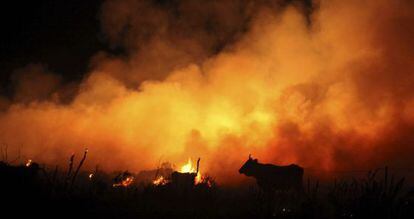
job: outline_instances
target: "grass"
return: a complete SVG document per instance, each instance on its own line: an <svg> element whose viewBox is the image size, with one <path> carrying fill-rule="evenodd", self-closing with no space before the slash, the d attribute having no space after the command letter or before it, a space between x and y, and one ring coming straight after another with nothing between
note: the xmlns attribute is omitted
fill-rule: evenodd
<svg viewBox="0 0 414 219"><path fill-rule="evenodd" d="M336 180L331 183L321 183L317 181L305 180L304 185L304 192L285 191L263 192L256 185L227 187L215 184L212 178L194 186L185 187L169 184L158 186L136 182L127 187L113 187L112 183L117 173L111 174L96 170L93 177L89 179L89 173L80 171L81 164L73 172L74 166L73 161L67 171L55 168L43 169L38 166L13 166L1 161L0 166L0 190L3 201L2 211L5 215L12 211L15 216L24 215L48 217L60 217L125 218L316 218L414 218L414 190L406 185L403 178L395 178L388 170L368 172L365 177L349 180ZM20 207L20 211L11 210Z"/></svg>

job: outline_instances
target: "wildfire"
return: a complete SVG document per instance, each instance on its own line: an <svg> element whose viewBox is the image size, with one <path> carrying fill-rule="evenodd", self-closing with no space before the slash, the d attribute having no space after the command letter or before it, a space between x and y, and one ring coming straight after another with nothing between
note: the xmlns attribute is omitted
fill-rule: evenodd
<svg viewBox="0 0 414 219"><path fill-rule="evenodd" d="M27 167L28 167L32 164L32 160L30 159L29 158L25 165Z"/></svg>
<svg viewBox="0 0 414 219"><path fill-rule="evenodd" d="M185 173L197 173L197 176L195 178L195 183L197 184L202 182L202 177L201 173L199 169L197 171L197 167L194 167L191 158L189 158L187 163L181 167L180 171L178 172Z"/></svg>
<svg viewBox="0 0 414 219"><path fill-rule="evenodd" d="M114 180L113 187L127 187L132 184L135 178L132 174L127 171L126 171L117 175Z"/></svg>
<svg viewBox="0 0 414 219"><path fill-rule="evenodd" d="M188 161L177 170L176 171L180 173L185 173L193 175L193 174L196 175L194 179L194 183L197 184L204 183L206 178L202 176L202 175L199 168L199 159L196 166L194 165L190 157L188 160ZM160 185L165 185L170 182L170 179L164 177L164 176L161 175L156 178L156 179L152 181L152 184L159 186ZM210 183L207 184L210 186Z"/></svg>
<svg viewBox="0 0 414 219"><path fill-rule="evenodd" d="M114 182L113 187L127 187L132 184L133 180L134 182L134 178L133 176L129 176L127 177L120 182L119 183L115 183Z"/></svg>
<svg viewBox="0 0 414 219"><path fill-rule="evenodd" d="M157 179L153 180L153 184L158 186L160 185L164 185L168 183L168 179L167 181L163 176L159 176Z"/></svg>

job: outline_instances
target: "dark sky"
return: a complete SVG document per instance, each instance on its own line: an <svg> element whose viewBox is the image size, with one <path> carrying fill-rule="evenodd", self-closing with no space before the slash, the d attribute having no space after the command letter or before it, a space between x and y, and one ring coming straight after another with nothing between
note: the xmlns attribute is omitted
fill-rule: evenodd
<svg viewBox="0 0 414 219"><path fill-rule="evenodd" d="M87 70L90 59L98 50L110 50L101 31L99 18L100 8L104 0L35 0L29 1L25 0L3 1L0 10L1 33L0 38L0 95L5 94L9 96L13 93L9 80L11 75L15 69L23 67L29 64L42 64L47 66L49 71L59 74L63 77L63 82L80 81ZM305 0L304 3L311 9L311 1ZM155 2L161 3L165 0L155 0ZM296 0L287 0L286 3L292 2ZM171 5L178 2L170 1Z"/></svg>
<svg viewBox="0 0 414 219"><path fill-rule="evenodd" d="M33 1L19 0L2 2L0 13L1 30L0 49L0 67L1 93L7 92L9 84L8 81L13 70L24 66L30 63L41 63L46 64L51 71L61 74L65 81L79 80L86 69L90 58L96 51L104 48L104 41L100 35L99 12L100 6L103 0L37 0Z"/></svg>

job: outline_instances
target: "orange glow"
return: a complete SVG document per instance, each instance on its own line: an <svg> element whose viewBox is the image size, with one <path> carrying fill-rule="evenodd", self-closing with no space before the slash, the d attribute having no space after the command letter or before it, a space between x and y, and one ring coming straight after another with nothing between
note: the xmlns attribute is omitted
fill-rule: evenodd
<svg viewBox="0 0 414 219"><path fill-rule="evenodd" d="M153 184L158 186L167 184L168 182L163 176L159 176L159 177L156 178L158 179L153 180Z"/></svg>
<svg viewBox="0 0 414 219"><path fill-rule="evenodd" d="M29 158L25 165L27 167L28 167L32 164L32 160L30 159Z"/></svg>
<svg viewBox="0 0 414 219"><path fill-rule="evenodd" d="M311 13L293 3L274 10L266 6L256 8L241 18L228 15L227 10L218 24L200 25L196 22L208 20L196 18L190 27L218 25L225 20L225 28L241 26L226 32L236 32L238 37L224 37L219 32L212 34L211 30L182 32L173 29L183 24L168 26L173 21L167 11L157 7L157 20L133 11L137 1L109 1L102 11L102 28L116 41L114 45L125 46L125 54L117 55L102 51L92 57L89 70L74 88L57 84L59 80L44 68L29 66L19 72L17 92L7 103L7 108L0 110L0 142L9 144L9 156L17 155L21 144L23 156L35 158L36 162L64 166L70 153L83 151L83 145L87 145L90 151L84 168L92 169L97 164L105 171L130 170L134 172L152 169L160 158L178 164L187 158L199 156L203 158L202 173L211 175L219 183L237 183L244 179L237 171L251 153L261 162L282 165L294 163L307 168L320 170L329 175L330 170L367 169L385 165L412 166L414 161L409 155L414 153L413 141L414 123L414 43L414 14L411 1L398 1L320 0ZM177 169L181 172L196 173L196 168L190 159ZM154 37L140 34L146 25L158 27ZM117 186L129 186L134 179L129 178ZM203 180L200 170L196 178L196 184ZM157 177L154 184L166 181ZM214 41L220 42L218 46L210 47ZM40 78L41 82L33 82L32 78ZM175 30L170 37L169 29ZM118 7L126 10L114 11ZM65 99L69 89L71 95Z"/></svg>
<svg viewBox="0 0 414 219"><path fill-rule="evenodd" d="M115 183L114 182L113 187L126 187L130 186L133 182L134 181L134 177L132 176L128 176L119 183Z"/></svg>
<svg viewBox="0 0 414 219"><path fill-rule="evenodd" d="M189 158L186 164L184 164L181 168L179 172L184 173L197 173L197 176L195 178L195 184L197 184L201 182L202 177L200 169L199 168L198 173L196 167L193 166L193 162L192 162L191 158Z"/></svg>

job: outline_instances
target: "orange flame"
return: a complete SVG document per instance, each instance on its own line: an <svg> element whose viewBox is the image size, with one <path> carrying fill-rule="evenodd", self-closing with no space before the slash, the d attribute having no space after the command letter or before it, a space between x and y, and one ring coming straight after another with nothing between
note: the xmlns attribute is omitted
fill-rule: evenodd
<svg viewBox="0 0 414 219"><path fill-rule="evenodd" d="M153 184L159 186L159 185L163 185L167 184L168 180L166 180L163 176L159 176L159 177L154 180L153 179Z"/></svg>
<svg viewBox="0 0 414 219"><path fill-rule="evenodd" d="M30 160L29 158L25 165L27 167L31 166L32 162L31 158Z"/></svg>
<svg viewBox="0 0 414 219"><path fill-rule="evenodd" d="M261 5L243 8L243 13L232 14L221 6L195 7L201 10L213 10L199 15L222 14L226 23L214 22L215 28L223 27L226 33L237 33L237 37L219 34L216 40L209 30L193 30L187 25L201 27L210 26L192 22L211 21L200 17L187 23L178 18L179 25L168 21L170 10L163 7L154 9L163 16L155 19L134 12L149 7L151 12L156 5L141 6L134 1L108 1L101 17L105 32L114 42L122 44L128 53L121 55L108 51L94 54L87 72L79 83L64 83L44 66L30 65L13 73L13 95L4 97L0 95L0 141L11 145L14 153L18 153L18 145L27 145L26 156L35 158L39 163L66 165L67 156L72 150L81 151L85 143L93 152L85 164L88 169L92 163L99 163L104 171L127 169L135 171L146 169L155 163L157 158L166 154L171 161L200 154L207 160L202 170L211 173L219 183L237 183L245 179L237 171L251 152L262 162L284 165L294 163L310 168L322 170L325 175L333 175L335 170L365 169L386 164L398 166L413 166L414 147L406 142L413 142L414 116L413 55L414 12L411 1L365 1L363 8L359 0L319 0L315 10L304 10L296 4L287 4L285 9L276 11ZM153 27L167 25L160 37L158 30L143 41L140 25L147 19ZM194 17L194 4L181 6L185 18ZM185 164L184 172L194 172ZM124 26L131 26L124 34ZM192 33L180 32L188 29Z"/></svg>
<svg viewBox="0 0 414 219"><path fill-rule="evenodd" d="M198 170L198 173L196 167L193 166L193 162L192 162L191 158L189 158L187 163L182 166L179 172L184 173L197 173L197 176L195 178L195 184L202 182L202 176L200 170Z"/></svg>
<svg viewBox="0 0 414 219"><path fill-rule="evenodd" d="M125 178L125 179L118 183L114 183L113 186L114 187L127 187L131 185L134 180L134 177L133 176L129 176Z"/></svg>

